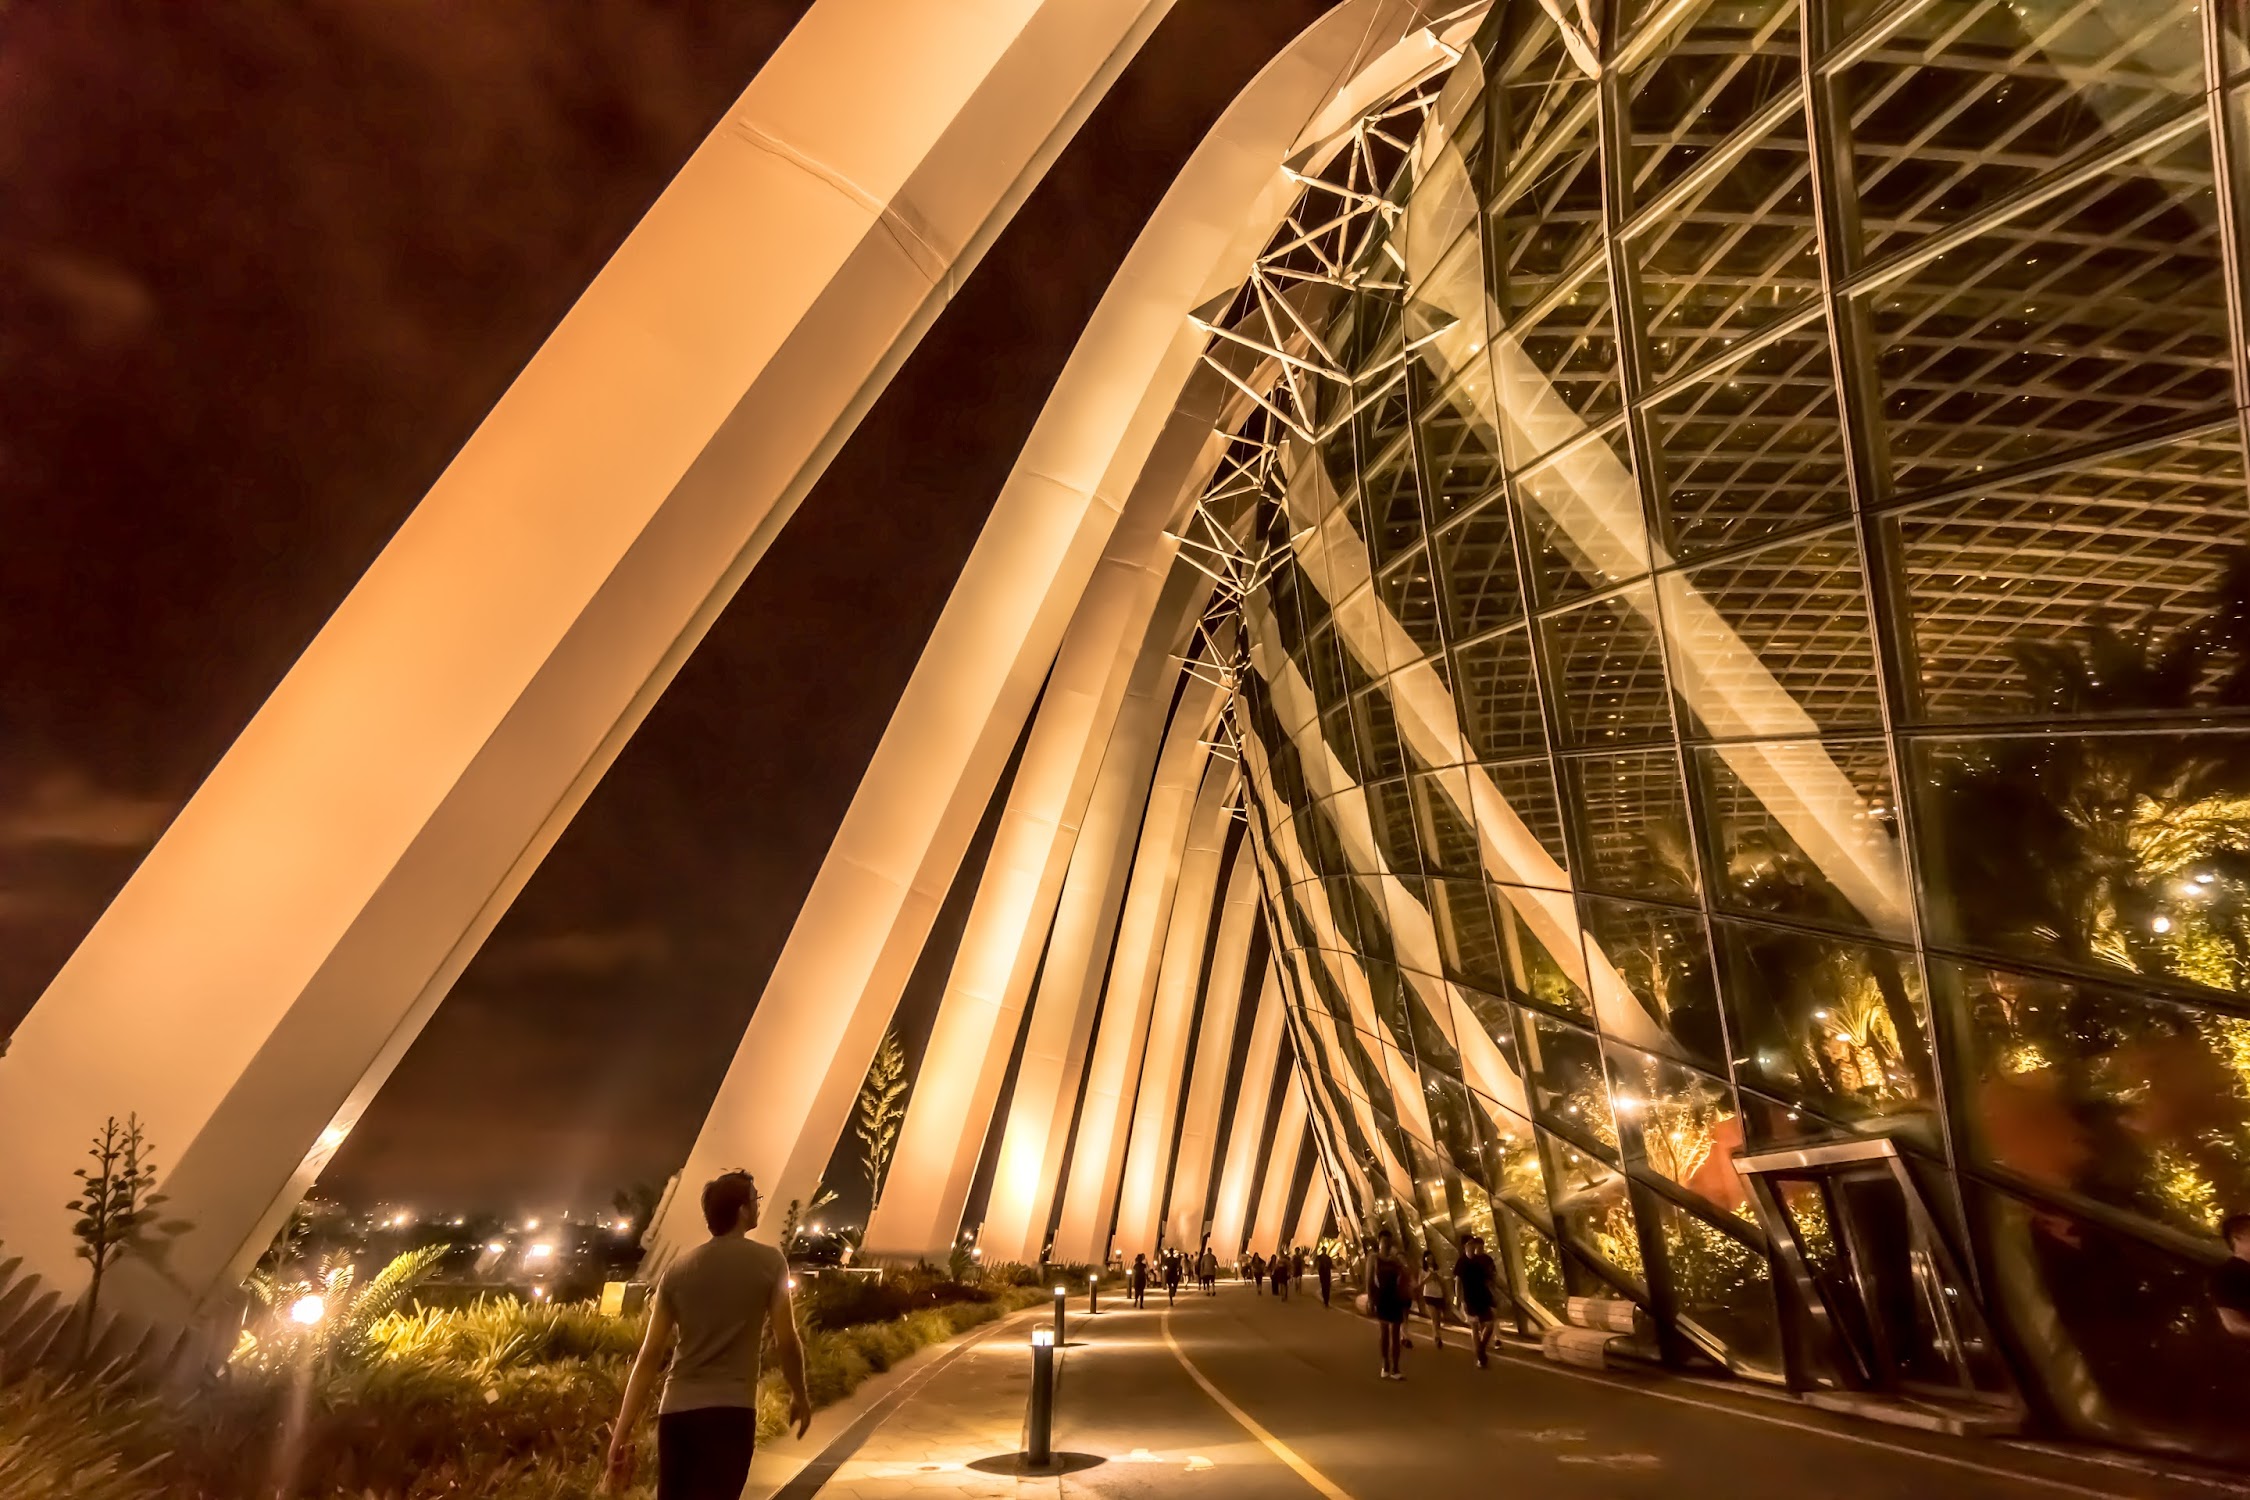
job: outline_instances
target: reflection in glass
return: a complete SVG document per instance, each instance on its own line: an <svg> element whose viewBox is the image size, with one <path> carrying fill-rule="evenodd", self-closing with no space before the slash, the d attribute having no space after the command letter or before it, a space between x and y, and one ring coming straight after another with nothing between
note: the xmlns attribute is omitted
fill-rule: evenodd
<svg viewBox="0 0 2250 1500"><path fill-rule="evenodd" d="M1635 238L1651 377L1667 380L1722 357L1737 339L1792 318L1815 302L1822 291L1807 147L1802 113L1796 113L1739 152L1726 167ZM1787 364L1802 371L1814 362L1794 355Z"/></svg>
<svg viewBox="0 0 2250 1500"><path fill-rule="evenodd" d="M1663 1245L1672 1296L1684 1323L1723 1350L1730 1366L1768 1379L1781 1376L1781 1348L1768 1263L1763 1253L1671 1203L1655 1203L1656 1226Z"/></svg>
<svg viewBox="0 0 2250 1500"><path fill-rule="evenodd" d="M1445 623L1448 634L1458 642L1521 617L1523 604L1509 514L1501 497L1495 497L1438 535L1436 545L1446 610Z"/></svg>
<svg viewBox="0 0 2250 1500"><path fill-rule="evenodd" d="M1879 343L1878 370L1893 485L1900 493L1971 481L1986 468L2029 461L2223 405L2233 398L2218 215L2208 142L2200 134L2100 176L1867 294L1867 311Z"/></svg>
<svg viewBox="0 0 2250 1500"><path fill-rule="evenodd" d="M1839 1121L1933 1129L1934 1073L1920 980L1910 954L1796 931L1723 920L1717 924L1738 1078Z"/></svg>
<svg viewBox="0 0 2250 1500"><path fill-rule="evenodd" d="M1995 203L2042 172L2121 143L2195 99L2203 89L2202 47L2195 6L2172 0L2103 0L2099 6L2024 6L1928 7L1917 12L1839 76L1839 91L1852 148L1862 263L1893 254Z"/></svg>
<svg viewBox="0 0 2250 1500"><path fill-rule="evenodd" d="M1543 603L1557 603L1641 576L1650 569L1648 538L1638 490L1626 452L1622 431L1613 427L1575 444L1547 462L1514 478L1511 489L1525 524L1535 584Z"/></svg>
<svg viewBox="0 0 2250 1500"><path fill-rule="evenodd" d="M1683 1057L1713 1071L1724 1071L1727 1057L1707 934L1700 914L1588 895L1578 899L1590 949L1604 957L1624 981L1644 1012Z"/></svg>
<svg viewBox="0 0 2250 1500"><path fill-rule="evenodd" d="M1953 721L2117 717L2244 703L2240 621L2250 617L2250 571L2245 571L2244 465L2232 419L2225 428L2075 466L2065 473L1992 485L1964 498L1913 509L1886 521L1886 546L1908 613L1916 718Z"/></svg>
<svg viewBox="0 0 2250 1500"><path fill-rule="evenodd" d="M2250 1020L2132 996L2106 987L2013 974L2003 970L1943 961L1933 965L1932 977L1973 1057L1964 1110L1978 1149L1989 1160L2031 1183L2093 1198L2198 1236L2210 1235L2221 1216L2250 1201Z"/></svg>
<svg viewBox="0 0 2250 1500"><path fill-rule="evenodd" d="M1479 758L1503 760L1533 754L1544 754L1547 747L1536 688L1535 665L1527 630L1516 626L1455 649L1454 660L1462 724L1469 747Z"/></svg>
<svg viewBox="0 0 2250 1500"><path fill-rule="evenodd" d="M1944 1361L1891 1360L1892 1375L1950 1379L2063 1416L2080 1437L2239 1449L2240 1346L2216 1339L2200 1279L2213 1214L2250 1203L2250 805L2250 504L2237 417L2222 215L2243 211L2207 140L2200 11L2178 0L2055 5L1628 1L1583 34L1584 9L1507 0L1489 10L1420 151L1422 190L1363 269L1393 288L1306 286L1305 310L1374 400L1319 441L1286 440L1273 541L1327 522L1249 603L1255 640L1278 643L1309 685L1301 706L1363 793L1318 805L1256 672L1242 686L1235 728L1266 747L1253 827L1292 835L1317 878L1280 895L1278 949L1343 944L1308 963L1309 1050L1359 1112L1340 1124L1386 1218L1415 1244L1471 1226L1494 1237L1529 1315L1557 1319L1566 1293L1642 1296L1643 1255L1673 1337L1750 1374L1776 1372L1775 1281L1736 1160L1744 1150L1895 1141L1941 1219L1967 1200L1959 1282L1931 1248L1888 1169L1845 1152L1809 1181L1769 1178L1825 1284L1859 1300L1862 1325L1929 1352L1938 1323L1965 1330ZM2250 69L2245 0L2229 0L2220 54ZM1827 62L1810 134L1799 58L1806 42ZM2250 144L2250 81L2222 103ZM1628 160L1603 162L1602 131L1622 123ZM1353 508L1322 517L1326 478Z"/></svg>
<svg viewBox="0 0 2250 1500"><path fill-rule="evenodd" d="M1559 1233L1584 1255L1607 1268L1638 1296L1643 1285L1644 1265L1634 1213L1625 1178L1611 1166L1542 1129L1538 1139L1550 1173L1552 1211ZM1615 1287L1589 1284L1586 1294L1616 1295Z"/></svg>
<svg viewBox="0 0 2250 1500"><path fill-rule="evenodd" d="M1613 1154L1618 1146L1608 1087L1604 1077L1599 1044L1590 1033L1540 1015L1524 1015L1523 1055L1535 1108L1543 1120L1579 1140L1590 1140Z"/></svg>
<svg viewBox="0 0 2250 1500"><path fill-rule="evenodd" d="M1718 738L1776 738L1881 725L1882 714L1877 667L1856 537L1848 531L1832 531L1660 578L1663 614L1686 733Z"/></svg>
<svg viewBox="0 0 2250 1500"><path fill-rule="evenodd" d="M1586 887L1630 895L1693 901L1698 885L1676 755L1669 749L1568 758L1562 762L1569 803L1578 824L1579 874Z"/></svg>
<svg viewBox="0 0 2250 1500"><path fill-rule="evenodd" d="M1857 928L1904 940L1911 932L1903 867L1899 857L1887 745L1879 742L1792 742L1691 749L1706 819L1716 902L1739 910Z"/></svg>
<svg viewBox="0 0 2250 1500"><path fill-rule="evenodd" d="M1734 3L1694 6L1673 13L1676 29L1629 82L1628 112L1635 157L1633 179L1636 202L1645 202L1698 165L1712 147L1746 123L1770 100L1797 91L1800 74L1796 0L1738 0Z"/></svg>
<svg viewBox="0 0 2250 1500"><path fill-rule="evenodd" d="M1715 1211L1747 1217L1750 1212L1748 1193L1731 1160L1745 1139L1730 1088L1721 1080L1611 1042L1604 1046L1616 1083L1613 1103L1623 1133L1626 1165L1661 1177L1705 1199Z"/></svg>
<svg viewBox="0 0 2250 1500"><path fill-rule="evenodd" d="M1577 747L1639 743L1672 737L1671 703L1657 628L1654 587L1645 583L1553 614L1542 625L1553 680L1550 689L1566 744Z"/></svg>
<svg viewBox="0 0 2250 1500"><path fill-rule="evenodd" d="M1930 927L1944 941L2094 970L2152 974L2235 994L2250 992L2250 776L2250 749L2236 733L2039 736L1915 742L1912 766L1928 829L1922 848Z"/></svg>

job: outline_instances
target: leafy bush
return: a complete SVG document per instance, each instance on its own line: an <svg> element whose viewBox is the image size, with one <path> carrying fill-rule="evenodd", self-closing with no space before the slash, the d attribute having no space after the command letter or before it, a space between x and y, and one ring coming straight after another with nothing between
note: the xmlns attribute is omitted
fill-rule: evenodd
<svg viewBox="0 0 2250 1500"><path fill-rule="evenodd" d="M90 1385L23 1382L0 1389L0 1496L8 1500L239 1500L269 1492L282 1475L300 1500L575 1500L592 1495L643 1319L603 1317L594 1307L484 1299L464 1309L393 1311L360 1326L349 1357L278 1358L274 1340L177 1405ZM901 1314L807 1330L809 1392L818 1409L925 1346L1044 1298L1039 1290L963 1287L919 1271L854 1281L875 1291L828 1291L823 1317L841 1317L849 1298L864 1308L903 1306ZM776 1436L786 1427L786 1386L771 1360L757 1397L761 1435ZM643 1434L644 1480L653 1480L653 1433Z"/></svg>
<svg viewBox="0 0 2250 1500"><path fill-rule="evenodd" d="M164 1491L125 1454L135 1443L135 1430L159 1415L147 1399L127 1396L82 1379L56 1382L34 1377L0 1386L0 1495L10 1500L161 1500Z"/></svg>

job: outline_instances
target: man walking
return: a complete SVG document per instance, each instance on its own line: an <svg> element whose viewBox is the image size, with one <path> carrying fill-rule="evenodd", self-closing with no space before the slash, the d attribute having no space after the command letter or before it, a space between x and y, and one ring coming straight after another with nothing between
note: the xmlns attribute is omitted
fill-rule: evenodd
<svg viewBox="0 0 2250 1500"><path fill-rule="evenodd" d="M1314 1266L1317 1274L1320 1298L1324 1307L1328 1307L1330 1303L1334 1265L1333 1258L1323 1244L1314 1257Z"/></svg>
<svg viewBox="0 0 2250 1500"><path fill-rule="evenodd" d="M658 1500L740 1500L754 1451L761 1342L769 1324L791 1394L790 1421L802 1438L812 1419L804 1361L789 1294L787 1263L782 1251L746 1238L758 1222L760 1199L750 1174L733 1170L705 1184L700 1204L711 1238L679 1258L664 1274L655 1293L644 1340L631 1369L610 1444L601 1493L616 1494L631 1485L636 1464L637 1430L667 1351L674 1353L658 1404Z"/></svg>
<svg viewBox="0 0 2250 1500"><path fill-rule="evenodd" d="M1463 1309L1472 1322L1475 1360L1479 1368L1486 1368L1498 1303L1499 1271L1480 1234L1467 1237L1454 1269L1454 1279Z"/></svg>

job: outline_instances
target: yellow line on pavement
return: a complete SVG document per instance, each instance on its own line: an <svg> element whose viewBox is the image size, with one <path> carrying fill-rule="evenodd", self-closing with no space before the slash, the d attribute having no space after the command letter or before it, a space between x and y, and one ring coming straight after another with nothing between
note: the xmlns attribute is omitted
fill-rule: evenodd
<svg viewBox="0 0 2250 1500"><path fill-rule="evenodd" d="M1171 1312L1168 1308L1161 1319L1164 1341L1177 1359L1206 1394L1272 1454L1328 1500L1355 1500L1350 1494L1330 1480L1219 1390L1190 1359L1173 1335L1170 1325Z"/></svg>

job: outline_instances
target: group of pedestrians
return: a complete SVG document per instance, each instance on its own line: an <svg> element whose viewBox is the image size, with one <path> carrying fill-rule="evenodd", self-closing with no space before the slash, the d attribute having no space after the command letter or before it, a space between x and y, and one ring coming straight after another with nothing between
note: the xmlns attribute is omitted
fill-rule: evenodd
<svg viewBox="0 0 2250 1500"><path fill-rule="evenodd" d="M1501 1273L1481 1234L1468 1234L1449 1270L1441 1264L1434 1248L1419 1255L1419 1265L1410 1265L1391 1230L1381 1230L1363 1261L1364 1310L1378 1325L1382 1379L1403 1381L1402 1351L1410 1345L1406 1326L1417 1311L1428 1319L1433 1345L1442 1350L1448 1321L1466 1322L1469 1346L1479 1369L1487 1367L1502 1295ZM1325 1245L1309 1253L1302 1247L1283 1247L1271 1256L1249 1251L1236 1263L1240 1277L1284 1302L1297 1292L1308 1270L1315 1274L1323 1307L1330 1305L1337 1266ZM1136 1255L1127 1276L1132 1306L1143 1307L1151 1283L1161 1278L1169 1306L1190 1274L1205 1295L1215 1295L1220 1263L1207 1242L1198 1252L1161 1250L1153 1267L1147 1254Z"/></svg>
<svg viewBox="0 0 2250 1500"><path fill-rule="evenodd" d="M1134 1307L1143 1309L1147 1292L1154 1281L1161 1280L1169 1306L1174 1302L1183 1284L1192 1275L1205 1295L1215 1295L1220 1263L1207 1245L1200 1252L1191 1254L1175 1249L1159 1251L1156 1265L1152 1267L1146 1254L1137 1254L1127 1276L1130 1299Z"/></svg>
<svg viewBox="0 0 2250 1500"><path fill-rule="evenodd" d="M1380 1231L1366 1266L1367 1312L1378 1323L1382 1379L1404 1380L1400 1357L1406 1344L1406 1324L1417 1305L1429 1317L1434 1345L1444 1348L1444 1326L1456 1300L1470 1327L1473 1353L1479 1369L1487 1366L1501 1288L1498 1266L1478 1234L1466 1237L1449 1276L1440 1266L1434 1253L1423 1253L1418 1271L1410 1269L1399 1252L1391 1231Z"/></svg>

